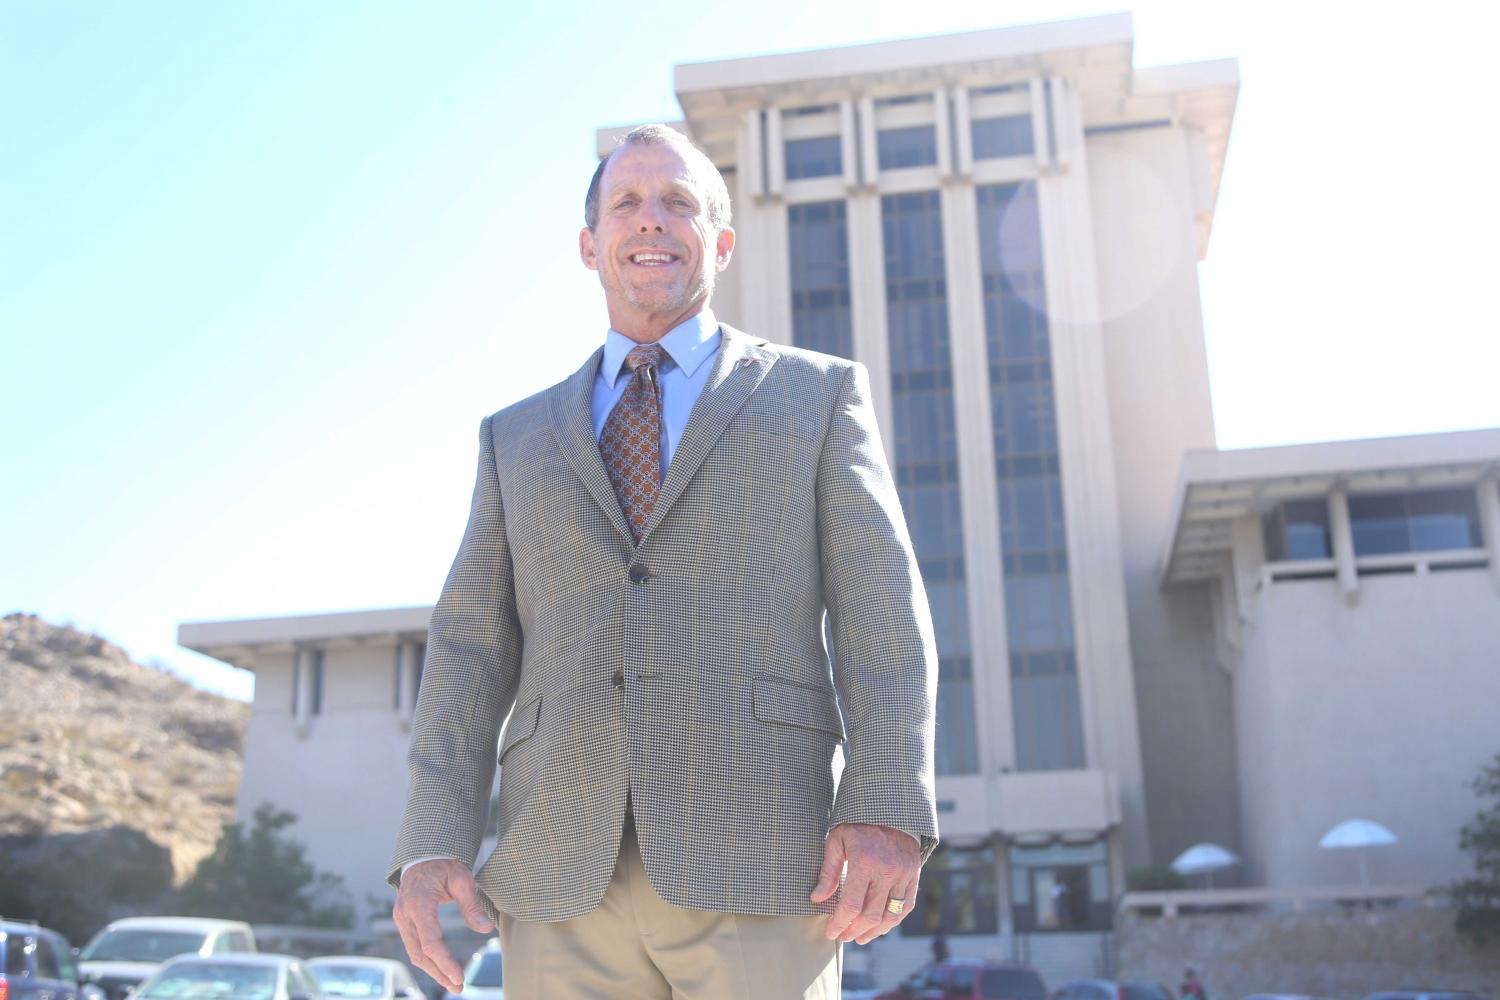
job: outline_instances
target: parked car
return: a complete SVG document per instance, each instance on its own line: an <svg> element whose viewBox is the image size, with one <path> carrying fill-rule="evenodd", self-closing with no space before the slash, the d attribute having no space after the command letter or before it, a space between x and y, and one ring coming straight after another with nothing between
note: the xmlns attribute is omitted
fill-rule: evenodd
<svg viewBox="0 0 1500 1000"><path fill-rule="evenodd" d="M875 1000L906 1000L911 997L920 1000L942 1000L964 998L971 1000L1047 1000L1047 992L1041 976L1029 965L975 960L955 959L924 966L893 990L879 994Z"/></svg>
<svg viewBox="0 0 1500 1000"><path fill-rule="evenodd" d="M97 985L109 1000L123 1000L130 991L158 970L164 962L179 955L192 954L203 956L225 953L253 953L257 951L253 931L248 923L206 918L154 916L126 918L114 921L97 933L81 952L80 963L84 979Z"/></svg>
<svg viewBox="0 0 1500 1000"><path fill-rule="evenodd" d="M1241 999L1244 1000L1330 1000L1330 998L1308 995L1284 994L1252 994Z"/></svg>
<svg viewBox="0 0 1500 1000"><path fill-rule="evenodd" d="M867 971L859 969L851 969L846 967L843 971L841 982L841 1000L874 1000L878 993L874 977Z"/></svg>
<svg viewBox="0 0 1500 1000"><path fill-rule="evenodd" d="M417 983L409 967L398 961L383 958L356 956L321 956L307 960L306 967L318 981L325 997L329 1000L344 998L351 1000L425 1000L425 995Z"/></svg>
<svg viewBox="0 0 1500 1000"><path fill-rule="evenodd" d="M504 1000L500 938L494 937L473 954L465 967L462 993L445 992L443 1000Z"/></svg>
<svg viewBox="0 0 1500 1000"><path fill-rule="evenodd" d="M1071 981L1058 988L1052 995L1052 1000L1173 1000L1173 993L1161 984L1133 981L1123 981L1100 979L1081 979Z"/></svg>
<svg viewBox="0 0 1500 1000"><path fill-rule="evenodd" d="M73 947L61 934L30 921L0 920L0 1000L103 1000L98 989L81 981Z"/></svg>
<svg viewBox="0 0 1500 1000"><path fill-rule="evenodd" d="M324 1000L321 988L302 960L294 956L269 953L223 952L207 956L183 955L166 962L132 994L132 1000Z"/></svg>
<svg viewBox="0 0 1500 1000"><path fill-rule="evenodd" d="M1468 991L1426 990L1417 989L1403 989L1369 994L1364 1000L1488 1000L1483 995Z"/></svg>

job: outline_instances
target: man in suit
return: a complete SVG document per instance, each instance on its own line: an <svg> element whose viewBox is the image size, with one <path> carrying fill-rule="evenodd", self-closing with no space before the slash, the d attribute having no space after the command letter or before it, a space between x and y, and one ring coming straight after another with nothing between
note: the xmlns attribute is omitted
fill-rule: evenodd
<svg viewBox="0 0 1500 1000"><path fill-rule="evenodd" d="M400 890L393 915L412 960L452 991L463 976L440 935L437 904L453 899L477 932L500 926L507 998L837 998L843 941L867 942L894 928L915 901L920 865L936 844L933 755L936 658L926 597L876 426L864 366L747 336L713 319L709 297L735 246L727 190L715 166L675 130L643 125L600 165L589 188L579 252L604 287L611 327L604 345L568 380L485 418L469 524L433 614L409 757L411 787L389 879ZM501 766L496 849L474 875L496 762ZM825 609L832 641L832 669L824 643Z"/></svg>

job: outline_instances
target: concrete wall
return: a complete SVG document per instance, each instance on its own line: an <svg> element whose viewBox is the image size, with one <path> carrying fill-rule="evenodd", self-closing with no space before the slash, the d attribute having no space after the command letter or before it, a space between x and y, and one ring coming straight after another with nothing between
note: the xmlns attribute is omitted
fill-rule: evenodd
<svg viewBox="0 0 1500 1000"><path fill-rule="evenodd" d="M1155 128L1094 134L1087 141L1100 306L1104 335L1112 449L1122 532L1121 540L1152 861L1165 864L1193 842L1210 841L1234 848L1238 839L1230 680L1214 663L1211 598L1206 588L1162 591L1156 566L1172 525L1173 495L1184 451L1214 447L1215 440L1199 294L1194 224L1193 157L1203 153L1182 127Z"/></svg>
<svg viewBox="0 0 1500 1000"><path fill-rule="evenodd" d="M1458 831L1480 805L1468 785L1484 762L1500 751L1500 669L1500 593L1487 569L1413 575L1360 577L1358 606L1348 607L1331 579L1269 583L1257 593L1241 664L1235 677L1240 781L1244 796L1242 819L1252 877L1268 886L1283 887L1358 882L1356 852L1320 850L1318 840L1334 825L1349 818L1370 818L1398 834L1400 844L1368 850L1370 881L1431 885L1470 873L1470 859L1457 850Z"/></svg>
<svg viewBox="0 0 1500 1000"><path fill-rule="evenodd" d="M1175 990L1186 967L1195 968L1211 996L1228 1000L1258 992L1311 995L1346 1000L1356 1000L1378 990L1402 988L1470 989L1492 997L1500 995L1500 947L1475 948L1454 933L1452 912L1441 909L1358 909L1299 913L1255 912L1182 916L1171 920L1131 913L1121 916L1116 929L1119 977L1161 982Z"/></svg>
<svg viewBox="0 0 1500 1000"><path fill-rule="evenodd" d="M244 755L246 763L237 808L237 818L246 822L260 802L269 801L299 817L287 833L307 846L311 864L344 877L359 915L369 915L366 894L394 898L384 881L407 791L406 752L409 740L393 707L394 648L388 645L327 650L322 714L309 719L305 736L299 735L291 714L292 655L261 655L256 662L256 690Z"/></svg>

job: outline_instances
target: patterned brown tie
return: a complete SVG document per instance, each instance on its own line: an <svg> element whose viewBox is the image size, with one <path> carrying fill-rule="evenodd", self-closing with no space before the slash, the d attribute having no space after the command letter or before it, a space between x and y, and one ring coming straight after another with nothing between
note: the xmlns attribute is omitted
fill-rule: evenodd
<svg viewBox="0 0 1500 1000"><path fill-rule="evenodd" d="M658 343L633 347L625 358L625 365L634 373L622 396L607 417L599 439L600 453L635 539L639 541L658 494L660 473L661 391L658 370L665 351Z"/></svg>

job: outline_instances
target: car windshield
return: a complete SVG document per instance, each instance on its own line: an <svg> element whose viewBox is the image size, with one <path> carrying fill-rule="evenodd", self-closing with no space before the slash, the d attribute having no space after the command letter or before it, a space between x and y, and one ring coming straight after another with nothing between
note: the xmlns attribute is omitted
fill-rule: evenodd
<svg viewBox="0 0 1500 1000"><path fill-rule="evenodd" d="M1006 1000L1045 1000L1046 993L1042 981L1035 973L1021 969L987 969L982 972L980 980L980 995L985 998L994 998Z"/></svg>
<svg viewBox="0 0 1500 1000"><path fill-rule="evenodd" d="M876 987L873 976L866 971L845 969L842 976L842 989L847 990L872 990Z"/></svg>
<svg viewBox="0 0 1500 1000"><path fill-rule="evenodd" d="M319 964L310 966L310 970L317 979L324 992L330 995L354 998L380 997L385 994L385 973L380 969L366 966Z"/></svg>
<svg viewBox="0 0 1500 1000"><path fill-rule="evenodd" d="M502 965L501 952L490 949L475 954L466 970L464 980L466 986L487 987L499 988L502 984Z"/></svg>
<svg viewBox="0 0 1500 1000"><path fill-rule="evenodd" d="M277 986L277 969L271 966L212 962L190 962L169 966L147 983L135 997L139 1000L273 1000Z"/></svg>
<svg viewBox="0 0 1500 1000"><path fill-rule="evenodd" d="M82 959L88 961L134 961L159 963L181 954L197 952L203 946L205 935L198 933L174 932L140 929L120 929L107 931L89 944L81 954Z"/></svg>

